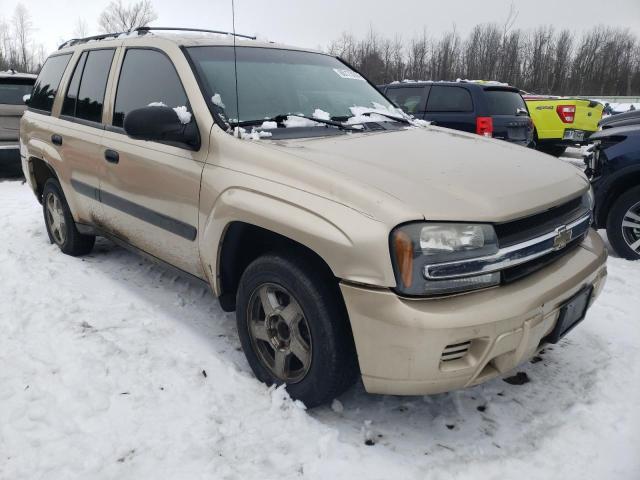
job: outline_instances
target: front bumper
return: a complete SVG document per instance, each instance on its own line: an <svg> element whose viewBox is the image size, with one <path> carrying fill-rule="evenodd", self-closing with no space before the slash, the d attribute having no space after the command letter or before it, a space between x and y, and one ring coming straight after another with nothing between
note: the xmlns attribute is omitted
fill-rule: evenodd
<svg viewBox="0 0 640 480"><path fill-rule="evenodd" d="M601 239L593 229L581 245L543 269L520 280L494 289L441 299L421 300L404 299L387 289L371 289L342 283L341 288L349 314L364 386L371 393L406 395L434 394L478 384L509 371L530 358L543 346L542 341L554 328L561 306L588 284L594 287L591 303L599 295L605 283L607 252ZM467 347L462 357L451 360L447 353L457 350L459 344Z"/></svg>

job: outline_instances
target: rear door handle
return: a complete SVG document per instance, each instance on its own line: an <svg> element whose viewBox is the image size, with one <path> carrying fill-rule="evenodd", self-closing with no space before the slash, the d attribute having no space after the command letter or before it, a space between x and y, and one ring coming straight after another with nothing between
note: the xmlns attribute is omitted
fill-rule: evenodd
<svg viewBox="0 0 640 480"><path fill-rule="evenodd" d="M63 140L61 136L57 134L53 134L51 137L51 139L52 143L56 145L61 146L63 142Z"/></svg>
<svg viewBox="0 0 640 480"><path fill-rule="evenodd" d="M104 153L105 160L113 164L118 164L119 162L119 154L116 150L106 149Z"/></svg>

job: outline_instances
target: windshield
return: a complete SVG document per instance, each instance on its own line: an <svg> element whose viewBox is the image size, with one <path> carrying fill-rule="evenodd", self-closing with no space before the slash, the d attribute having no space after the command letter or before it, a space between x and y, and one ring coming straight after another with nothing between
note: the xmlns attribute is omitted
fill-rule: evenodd
<svg viewBox="0 0 640 480"><path fill-rule="evenodd" d="M522 114L526 114L527 108L522 96L517 92L502 90L488 90L486 93L490 115L516 115L520 109Z"/></svg>
<svg viewBox="0 0 640 480"><path fill-rule="evenodd" d="M354 115L350 107L386 108L393 109L392 105L361 76L333 57L321 54L279 49L252 47L237 47L239 114L236 108L236 87L234 69L233 47L219 46L203 47L192 47L187 49L205 89L205 94L215 110L231 122L248 122L273 118L281 115L294 114L318 117L318 110L325 119L345 119Z"/></svg>
<svg viewBox="0 0 640 480"><path fill-rule="evenodd" d="M24 105L23 96L29 94L32 92L34 80L13 79L10 81L4 80L0 80L0 104L11 105Z"/></svg>

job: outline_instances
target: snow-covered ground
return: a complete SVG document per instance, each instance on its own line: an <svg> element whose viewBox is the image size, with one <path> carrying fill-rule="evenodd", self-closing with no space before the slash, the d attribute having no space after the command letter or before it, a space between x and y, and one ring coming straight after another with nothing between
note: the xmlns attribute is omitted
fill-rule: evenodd
<svg viewBox="0 0 640 480"><path fill-rule="evenodd" d="M582 325L557 346L546 349L537 361L521 366L531 382L516 387L499 379L467 390L427 397L396 397L367 395L359 384L332 405L308 412L288 399L284 391L269 389L253 379L236 338L233 315L223 313L205 288L100 239L93 253L83 259L64 256L47 241L40 208L27 186L19 182L0 182L0 479L28 479L355 479L633 479L640 478L640 264L610 258L608 285Z"/></svg>

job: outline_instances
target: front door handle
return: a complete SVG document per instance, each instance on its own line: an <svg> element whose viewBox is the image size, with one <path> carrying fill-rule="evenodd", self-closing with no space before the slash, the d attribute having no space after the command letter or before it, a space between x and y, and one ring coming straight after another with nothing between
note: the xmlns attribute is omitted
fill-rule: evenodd
<svg viewBox="0 0 640 480"><path fill-rule="evenodd" d="M63 140L61 136L57 134L53 134L51 137L51 139L52 143L56 145L61 146L63 142Z"/></svg>
<svg viewBox="0 0 640 480"><path fill-rule="evenodd" d="M116 150L106 149L104 153L105 160L113 164L118 164L119 162L119 154Z"/></svg>

